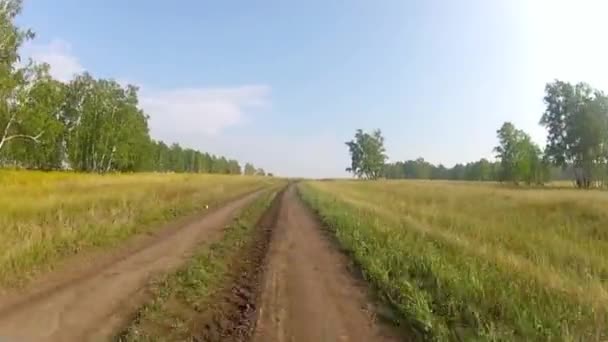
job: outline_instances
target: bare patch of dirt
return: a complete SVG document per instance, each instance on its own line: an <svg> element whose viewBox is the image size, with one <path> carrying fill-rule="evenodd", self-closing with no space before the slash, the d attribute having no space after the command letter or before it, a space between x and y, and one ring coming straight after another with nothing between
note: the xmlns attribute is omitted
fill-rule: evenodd
<svg viewBox="0 0 608 342"><path fill-rule="evenodd" d="M109 253L94 253L73 262L68 262L55 272L41 277L26 289L10 293L4 293L0 298L0 337L12 340L41 341L73 341L106 340L129 319L146 298L146 285L154 275L173 270L185 262L200 243L216 241L222 236L222 229L234 217L236 213L252 201L260 192L258 191L231 202L204 215L193 216L170 225L156 233L148 236L139 236L126 243L125 247Z"/></svg>
<svg viewBox="0 0 608 342"><path fill-rule="evenodd" d="M402 341L404 337L391 328L384 325L376 319L376 308L369 299L366 284L352 275L349 269L350 262L347 257L334 246L331 240L326 237L318 220L308 207L298 198L295 187L291 186L284 194L281 209L275 224L274 235L270 246L259 305L258 314L253 340L261 342L272 341L282 342L303 341Z"/></svg>

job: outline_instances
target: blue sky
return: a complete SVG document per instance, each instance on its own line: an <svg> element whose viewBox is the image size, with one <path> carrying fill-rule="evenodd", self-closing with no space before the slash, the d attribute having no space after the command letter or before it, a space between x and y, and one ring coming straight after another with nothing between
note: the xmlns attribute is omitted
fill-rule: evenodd
<svg viewBox="0 0 608 342"><path fill-rule="evenodd" d="M602 15L608 8L602 0L562 0L362 1L209 1L27 0L19 24L33 29L38 37L22 49L25 55L51 64L54 76L66 81L81 70L141 86L141 105L151 117L151 134L156 138L250 162L281 175L317 177L347 176L343 169L349 164L345 143L357 129L382 129L391 161L422 157L434 163L455 164L492 156L496 129L507 119L531 134L538 143L544 145L544 130L537 124L543 109L543 84L555 78L587 82L608 91L608 50L603 45L608 29Z"/></svg>

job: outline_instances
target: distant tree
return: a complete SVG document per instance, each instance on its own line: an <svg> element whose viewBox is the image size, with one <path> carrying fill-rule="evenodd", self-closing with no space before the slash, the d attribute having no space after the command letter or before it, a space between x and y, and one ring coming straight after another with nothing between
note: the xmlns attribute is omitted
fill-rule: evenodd
<svg viewBox="0 0 608 342"><path fill-rule="evenodd" d="M173 143L170 148L169 159L170 170L174 172L185 172L185 157L183 148L177 143Z"/></svg>
<svg viewBox="0 0 608 342"><path fill-rule="evenodd" d="M160 141L158 142L152 142L152 157L153 163L152 169L157 171L166 172L171 170L170 165L170 149L164 142Z"/></svg>
<svg viewBox="0 0 608 342"><path fill-rule="evenodd" d="M244 174L247 175L254 175L256 172L256 170L253 164L249 163L246 163L244 167Z"/></svg>
<svg viewBox="0 0 608 342"><path fill-rule="evenodd" d="M216 173L225 174L229 174L230 170L228 161L225 157L221 156L216 158L216 162L214 164Z"/></svg>
<svg viewBox="0 0 608 342"><path fill-rule="evenodd" d="M477 180L484 181L488 181L493 179L492 170L492 163L487 160L488 159L482 158L481 160L476 163L478 172L476 175L475 179Z"/></svg>
<svg viewBox="0 0 608 342"><path fill-rule="evenodd" d="M450 171L450 178L448 179L455 180L464 180L466 175L466 166L460 163L457 163Z"/></svg>
<svg viewBox="0 0 608 342"><path fill-rule="evenodd" d="M240 165L238 161L234 160L229 160L229 170L230 174L233 174L238 175L242 174L242 170Z"/></svg>
<svg viewBox="0 0 608 342"><path fill-rule="evenodd" d="M437 167L433 166L431 174L431 178L434 179L447 179L448 177L448 170L444 165L440 164Z"/></svg>
<svg viewBox="0 0 608 342"><path fill-rule="evenodd" d="M357 131L353 140L346 142L346 144L349 148L349 152L351 156L351 166L345 170L351 172L359 178L377 179L382 173L387 156L385 155L384 140L380 130L373 131L372 134L365 133L360 129Z"/></svg>
<svg viewBox="0 0 608 342"><path fill-rule="evenodd" d="M265 169L259 168L257 169L255 174L259 176L265 176L266 174L264 170Z"/></svg>
<svg viewBox="0 0 608 342"><path fill-rule="evenodd" d="M470 162L466 164L456 164L453 168L448 168L441 164L436 166L422 158L414 160L400 161L393 163L385 164L381 175L386 178L393 179L407 178L408 179L442 179L459 180L482 181L488 181L497 180L499 175L498 171L500 168L498 162L491 162L484 158L474 162Z"/></svg>
<svg viewBox="0 0 608 342"><path fill-rule="evenodd" d="M419 157L413 164L414 178L421 179L430 179L432 174L432 170L433 166L428 162L423 159L425 158Z"/></svg>
<svg viewBox="0 0 608 342"><path fill-rule="evenodd" d="M212 173L213 169L213 157L208 153L204 153L202 157L202 167L201 172L208 173Z"/></svg>
<svg viewBox="0 0 608 342"><path fill-rule="evenodd" d="M401 162L398 162L394 163L388 163L383 166L382 173L382 177L390 179L406 178L404 177L403 168L403 163Z"/></svg>
<svg viewBox="0 0 608 342"><path fill-rule="evenodd" d="M499 143L499 145L494 148L497 158L500 160L502 173L501 180L514 180L515 167L517 150L517 145L519 138L519 132L511 122L505 122L497 132Z"/></svg>
<svg viewBox="0 0 608 342"><path fill-rule="evenodd" d="M534 182L539 183L543 183L545 173L543 170L544 166L542 162L542 157L540 148L532 142L530 136L521 130L515 128L513 124L509 122L505 122L497 132L499 144L494 150L497 154L497 157L500 161L502 173L500 177L501 180L517 182L523 181L529 184Z"/></svg>
<svg viewBox="0 0 608 342"><path fill-rule="evenodd" d="M464 167L464 179L472 181L487 181L493 179L492 170L492 165L487 159L483 158L478 161L467 163Z"/></svg>

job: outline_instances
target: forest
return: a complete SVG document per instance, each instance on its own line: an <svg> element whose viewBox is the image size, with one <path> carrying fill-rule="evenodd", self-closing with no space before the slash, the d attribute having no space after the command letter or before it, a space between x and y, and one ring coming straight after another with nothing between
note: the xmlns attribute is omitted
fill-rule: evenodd
<svg viewBox="0 0 608 342"><path fill-rule="evenodd" d="M34 32L17 27L13 21L22 9L22 1L1 1L0 8L0 166L4 167L40 170L69 170L98 173L148 171L235 174L265 174L264 170L247 163L242 171L238 161L185 147L154 140L150 135L148 123L150 117L138 105L138 87L131 85L124 86L111 79L99 79L86 72L76 76L66 84L51 77L49 65L21 58L19 50L25 42L34 38Z"/></svg>
<svg viewBox="0 0 608 342"><path fill-rule="evenodd" d="M447 167L442 164L435 165L427 161L423 157L412 160L400 161L393 163L387 163L382 170L382 177L389 179L414 179L447 180L478 181L501 181L503 176L502 172L501 163L497 161L491 161L485 158L464 164L458 163L451 167ZM550 166L544 171L545 180L570 180L571 176L573 172L571 168L562 169L561 167Z"/></svg>

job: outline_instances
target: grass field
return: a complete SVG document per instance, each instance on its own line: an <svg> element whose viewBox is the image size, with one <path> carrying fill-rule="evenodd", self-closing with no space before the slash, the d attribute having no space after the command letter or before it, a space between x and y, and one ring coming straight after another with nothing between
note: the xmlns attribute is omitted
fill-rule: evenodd
<svg viewBox="0 0 608 342"><path fill-rule="evenodd" d="M37 271L51 266L61 258L88 249L112 245L132 235L152 229L165 222L197 211L204 210L205 206L213 207L237 196L271 185L279 180L262 177L180 174L97 175L90 174L29 172L23 171L0 171L0 272L0 286L11 286L19 283Z"/></svg>
<svg viewBox="0 0 608 342"><path fill-rule="evenodd" d="M549 188L545 189L505 188L497 184L414 181L328 181L324 182L308 182L300 185L301 196L318 212L324 221L335 233L340 243L349 251L379 295L391 304L396 313L396 320L404 326L411 327L420 340L532 340L599 341L608 339L608 295L606 289L608 278L608 197L607 192Z"/></svg>

